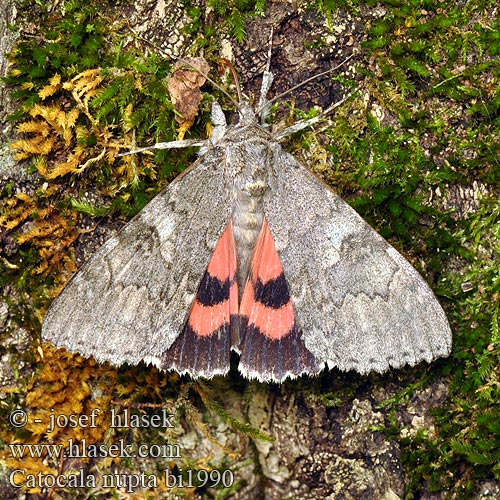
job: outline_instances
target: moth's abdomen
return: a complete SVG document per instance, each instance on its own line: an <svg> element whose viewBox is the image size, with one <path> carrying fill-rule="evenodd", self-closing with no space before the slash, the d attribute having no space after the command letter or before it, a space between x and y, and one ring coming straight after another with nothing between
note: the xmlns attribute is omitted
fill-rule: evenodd
<svg viewBox="0 0 500 500"><path fill-rule="evenodd" d="M234 231L234 235L238 258L238 286L240 293L240 299L247 278L253 253L263 222L263 196L267 187L266 183L262 181L254 181L242 186L237 190L235 198L236 202L232 216Z"/></svg>

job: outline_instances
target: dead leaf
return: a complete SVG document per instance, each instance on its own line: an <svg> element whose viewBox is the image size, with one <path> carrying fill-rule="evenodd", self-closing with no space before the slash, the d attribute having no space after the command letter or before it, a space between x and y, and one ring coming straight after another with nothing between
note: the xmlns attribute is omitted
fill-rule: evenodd
<svg viewBox="0 0 500 500"><path fill-rule="evenodd" d="M172 103L177 114L176 119L180 126L178 130L179 139L182 140L186 131L193 125L195 118L198 114L199 106L203 97L200 89L204 84L206 80L205 75L210 69L209 65L205 59L201 58L187 58L183 61L178 61L174 67L174 72L168 82L168 89Z"/></svg>

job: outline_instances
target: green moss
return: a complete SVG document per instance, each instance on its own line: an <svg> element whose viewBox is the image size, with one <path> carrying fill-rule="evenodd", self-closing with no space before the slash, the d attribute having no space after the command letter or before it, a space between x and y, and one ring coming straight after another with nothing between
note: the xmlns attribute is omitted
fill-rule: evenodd
<svg viewBox="0 0 500 500"><path fill-rule="evenodd" d="M245 37L246 22L249 17L260 15L264 15L267 0L207 0L207 8L213 9L214 15L211 22L204 18L204 11L200 8L198 4L193 5L189 0L185 0L184 3L187 13L193 22L185 29L186 33L192 35L196 36L196 43L199 47L216 46L220 44L221 34L226 34L235 38L241 43Z"/></svg>
<svg viewBox="0 0 500 500"><path fill-rule="evenodd" d="M497 423L500 419L498 327L498 305L500 296L498 203L495 199L500 191L500 171L498 159L498 109L499 61L493 56L498 51L499 20L487 14L494 7L492 2L469 2L464 9L452 2L381 2L387 14L371 23L364 45L367 55L376 59L380 68L377 73L367 73L377 98L399 118L399 128L381 127L376 119L369 120L363 137L341 153L356 162L349 175L365 193L353 200L354 206L389 238L396 236L396 245L403 244L406 252L418 252L427 265L424 274L434 273L434 286L451 317L454 334L454 355L440 364L442 372L451 378L450 397L447 406L436 411L437 436L431 438L423 434L401 440L408 481L407 498L419 498L424 484L431 491L449 491L457 498L472 498L481 479L500 478L500 437ZM472 186L480 182L488 193L476 203L477 210L461 220L429 206L425 199L435 186L445 193L450 186ZM433 145L425 150L421 145L426 137L433 137ZM458 266L459 272L442 273L448 266ZM371 161L369 166L362 165L368 156Z"/></svg>

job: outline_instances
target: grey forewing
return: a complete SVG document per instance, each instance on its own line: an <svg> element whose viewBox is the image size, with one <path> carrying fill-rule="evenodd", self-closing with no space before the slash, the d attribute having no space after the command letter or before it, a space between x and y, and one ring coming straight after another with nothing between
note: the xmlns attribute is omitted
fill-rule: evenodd
<svg viewBox="0 0 500 500"><path fill-rule="evenodd" d="M184 325L197 289L216 244L229 219L233 202L232 184L227 181L231 176L223 149L215 148L208 152L187 172L179 177L154 199L114 237L107 241L74 277L49 309L43 325L43 337L84 355L118 364L125 362L137 363L143 359L155 361L172 343Z"/></svg>
<svg viewBox="0 0 500 500"><path fill-rule="evenodd" d="M413 364L448 354L451 346L451 331L444 313L427 284L405 259L379 235L348 205L298 163L292 156L281 150L273 167L272 177L274 181L270 197L264 201L264 213L273 234L290 289L298 323L304 334L306 347L319 359L344 370L355 369L360 372L383 371L390 367L398 367L406 363Z"/></svg>

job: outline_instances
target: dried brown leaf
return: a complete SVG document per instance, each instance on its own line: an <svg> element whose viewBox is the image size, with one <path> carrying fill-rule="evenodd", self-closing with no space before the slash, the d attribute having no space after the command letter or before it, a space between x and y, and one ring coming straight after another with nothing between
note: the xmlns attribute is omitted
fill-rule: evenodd
<svg viewBox="0 0 500 500"><path fill-rule="evenodd" d="M206 80L205 76L208 72L210 68L207 62L202 58L186 58L185 60L189 65L184 62L180 62L176 63L174 72L168 82L168 89L172 103L177 114L176 119L180 125L179 132L179 139L183 138L184 134L192 125L198 113L199 107L203 96L200 90Z"/></svg>

